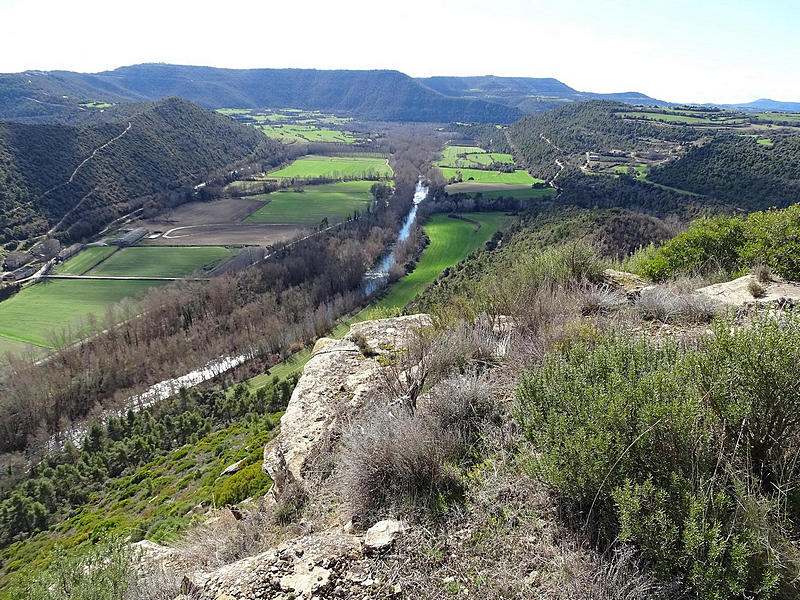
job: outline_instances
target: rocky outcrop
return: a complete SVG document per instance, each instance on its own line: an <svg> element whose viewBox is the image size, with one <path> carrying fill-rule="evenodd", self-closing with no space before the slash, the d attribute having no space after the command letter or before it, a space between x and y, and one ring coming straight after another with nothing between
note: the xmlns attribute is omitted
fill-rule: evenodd
<svg viewBox="0 0 800 600"><path fill-rule="evenodd" d="M746 307L754 305L772 305L780 308L797 306L800 302L800 284L776 278L766 282L758 282L754 275L749 274L733 280L708 286L698 289L696 293L701 294L730 306ZM756 297L753 293L753 289L757 289L761 294Z"/></svg>
<svg viewBox="0 0 800 600"><path fill-rule="evenodd" d="M372 574L374 563L366 556L361 537L339 532L324 532L293 539L265 552L225 566L208 573L197 574L185 578L182 587L186 598L198 600L252 600L263 599L286 600L293 598L391 598L403 591L396 583L382 581Z"/></svg>
<svg viewBox="0 0 800 600"><path fill-rule="evenodd" d="M420 314L408 316L363 322L352 325L350 332L341 340L323 338L318 341L288 404L287 409L281 420L280 434L264 448L264 470L273 480L273 496L277 497L294 481L302 481L304 467L322 446L343 416L356 414L367 402L381 393L380 376L385 360L392 353L407 347L409 338L420 329L432 325L429 315Z"/></svg>

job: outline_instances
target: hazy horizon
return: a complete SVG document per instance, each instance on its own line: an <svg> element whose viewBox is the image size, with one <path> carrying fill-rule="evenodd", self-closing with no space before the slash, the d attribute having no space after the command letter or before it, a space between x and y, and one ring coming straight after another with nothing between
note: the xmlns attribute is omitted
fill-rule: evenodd
<svg viewBox="0 0 800 600"><path fill-rule="evenodd" d="M553 77L577 90L604 93L636 91L658 99L676 102L740 103L766 98L782 101L800 101L800 78L790 76L800 56L800 43L793 26L800 21L800 6L786 0L761 3L708 1L702 5L684 0L656 0L645 5L627 0L614 0L602 3L576 0L566 6L552 2L508 0L488 6L480 1L411 0L400 6L379 5L362 0L332 3L315 0L301 0L290 5L265 5L254 0L234 0L228 3L143 0L135 3L124 0L103 7L77 6L52 0L0 0L0 20L12 26L0 42L0 72L9 73L30 70L66 70L92 73L140 63L164 63L233 68L392 69L414 77L491 75L517 77Z"/></svg>

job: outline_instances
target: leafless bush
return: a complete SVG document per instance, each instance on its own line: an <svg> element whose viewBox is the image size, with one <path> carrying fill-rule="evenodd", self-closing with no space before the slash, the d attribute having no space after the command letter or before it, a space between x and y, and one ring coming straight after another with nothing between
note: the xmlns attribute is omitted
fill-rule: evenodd
<svg viewBox="0 0 800 600"><path fill-rule="evenodd" d="M476 374L456 376L439 383L427 395L416 411L402 405L392 410L381 404L372 406L346 436L340 453L341 485L353 514L363 517L379 517L390 511L400 511L415 506L438 511L447 501L458 497L462 491L458 465L474 453L481 428L493 411L490 391Z"/></svg>
<svg viewBox="0 0 800 600"><path fill-rule="evenodd" d="M768 266L763 263L759 262L752 269L752 273L756 279L760 283L768 283L772 281L773 275L771 270Z"/></svg>
<svg viewBox="0 0 800 600"><path fill-rule="evenodd" d="M450 496L458 493L460 485L457 475L447 465L457 455L459 443L453 437L433 428L430 421L404 408L393 414L384 407L376 405L350 433L345 440L340 458L340 464L343 470L342 487L347 503L357 519L379 518L388 512L399 511L413 505L434 507L441 495Z"/></svg>
<svg viewBox="0 0 800 600"><path fill-rule="evenodd" d="M701 294L675 293L663 287L655 287L643 290L637 302L638 311L644 320L653 320L673 324L695 324L708 323L720 312L721 308L719 304L710 298Z"/></svg>
<svg viewBox="0 0 800 600"><path fill-rule="evenodd" d="M126 588L125 600L172 600L180 595L182 578L178 576L177 571L159 567L131 573L132 583Z"/></svg>
<svg viewBox="0 0 800 600"><path fill-rule="evenodd" d="M227 509L220 510L217 517L191 530L176 548L181 563L187 566L186 571L202 571L230 563L245 557L254 555L267 549L277 541L275 530L269 527L273 521L272 508L262 500L257 507L242 514L242 518L237 520Z"/></svg>
<svg viewBox="0 0 800 600"><path fill-rule="evenodd" d="M576 290L574 293L582 315L586 316L593 315L606 315L617 311L626 306L627 303L625 297L619 292L607 285L593 285L587 283Z"/></svg>

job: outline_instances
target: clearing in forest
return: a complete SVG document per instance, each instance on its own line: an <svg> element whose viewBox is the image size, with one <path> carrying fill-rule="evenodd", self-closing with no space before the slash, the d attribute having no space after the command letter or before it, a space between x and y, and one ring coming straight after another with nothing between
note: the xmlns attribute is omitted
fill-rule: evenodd
<svg viewBox="0 0 800 600"><path fill-rule="evenodd" d="M518 169L510 173L506 173L488 170L462 168L440 167L445 179L448 180L467 182L503 184L523 184L532 185L536 183L544 183L543 180L532 177L526 170Z"/></svg>

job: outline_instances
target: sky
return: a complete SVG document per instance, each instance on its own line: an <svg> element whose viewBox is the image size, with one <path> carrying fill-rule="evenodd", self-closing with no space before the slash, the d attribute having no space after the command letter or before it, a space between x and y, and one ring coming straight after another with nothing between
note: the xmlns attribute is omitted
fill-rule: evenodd
<svg viewBox="0 0 800 600"><path fill-rule="evenodd" d="M402 0L390 3L379 0L214 0L109 0L81 3L64 0L0 0L0 72L17 72L30 69L95 72L147 61L235 68L272 67L375 69L395 69L416 77L436 75L480 75L554 77L579 90L597 92L638 91L660 99L679 102L741 103L764 97L786 101L800 101L800 0L560 0Z"/></svg>

